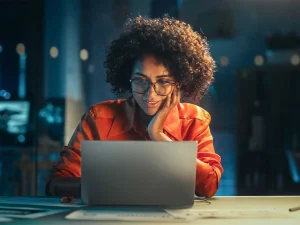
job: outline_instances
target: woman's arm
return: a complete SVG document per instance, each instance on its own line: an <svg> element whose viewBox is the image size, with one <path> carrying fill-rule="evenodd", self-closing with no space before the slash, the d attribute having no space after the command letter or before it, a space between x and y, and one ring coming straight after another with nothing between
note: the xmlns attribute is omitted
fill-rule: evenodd
<svg viewBox="0 0 300 225"><path fill-rule="evenodd" d="M195 189L196 195L201 196L210 197L214 196L218 189L221 176L223 172L223 169L221 165L221 160L220 156L215 153L213 143L213 139L211 135L210 130L207 125L204 129L194 140L198 141L198 148L196 170L196 185ZM155 135L150 135L151 140L158 141L172 141L168 136L163 133L160 133ZM201 126L199 123L199 127L203 127Z"/></svg>
<svg viewBox="0 0 300 225"><path fill-rule="evenodd" d="M47 179L46 184L46 195L51 196L70 196L79 197L80 193L81 162L81 146L80 142L83 140L90 140L99 139L93 112L93 107L87 113L83 115L81 121L78 125L71 138L68 145L64 147L60 154L60 159L52 169Z"/></svg>
<svg viewBox="0 0 300 225"><path fill-rule="evenodd" d="M215 152L213 144L213 139L208 126L206 126L200 134L195 138L198 142L197 166L196 173L196 195L208 197L214 196L217 191L219 187L220 180L223 170L221 163L221 157L217 154Z"/></svg>
<svg viewBox="0 0 300 225"><path fill-rule="evenodd" d="M188 140L198 141L197 163L196 172L196 195L201 196L210 197L214 196L217 191L218 190L221 176L224 170L221 164L221 157L217 154L215 152L213 144L213 138L211 134L209 126L211 119L210 114L204 110L199 110L199 115L197 116L189 127L188 136ZM200 117L202 119L196 119Z"/></svg>

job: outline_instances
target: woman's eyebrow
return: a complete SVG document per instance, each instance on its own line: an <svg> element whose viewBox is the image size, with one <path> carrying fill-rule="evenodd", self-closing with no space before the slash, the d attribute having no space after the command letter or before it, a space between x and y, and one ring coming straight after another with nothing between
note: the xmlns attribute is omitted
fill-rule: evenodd
<svg viewBox="0 0 300 225"><path fill-rule="evenodd" d="M148 78L146 75L140 72L136 72L132 75L137 75L142 76L146 78ZM170 77L172 76L169 75L160 75L156 76L156 78Z"/></svg>

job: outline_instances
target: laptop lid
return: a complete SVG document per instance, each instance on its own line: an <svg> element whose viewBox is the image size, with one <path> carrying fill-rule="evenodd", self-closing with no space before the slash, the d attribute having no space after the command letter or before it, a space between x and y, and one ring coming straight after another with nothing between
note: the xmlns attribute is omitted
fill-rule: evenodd
<svg viewBox="0 0 300 225"><path fill-rule="evenodd" d="M197 141L172 142L140 141L81 141L81 150L82 161L81 168L81 195L83 203L88 205L151 206L166 206L170 207L185 206L192 206L194 202L196 171Z"/></svg>

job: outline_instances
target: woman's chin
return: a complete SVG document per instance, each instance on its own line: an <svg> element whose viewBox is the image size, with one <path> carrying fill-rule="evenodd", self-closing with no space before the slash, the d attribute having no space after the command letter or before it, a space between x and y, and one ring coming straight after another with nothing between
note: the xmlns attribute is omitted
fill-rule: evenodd
<svg viewBox="0 0 300 225"><path fill-rule="evenodd" d="M150 108L146 109L143 110L146 115L150 116L154 116L157 112L159 110L155 109L148 109Z"/></svg>

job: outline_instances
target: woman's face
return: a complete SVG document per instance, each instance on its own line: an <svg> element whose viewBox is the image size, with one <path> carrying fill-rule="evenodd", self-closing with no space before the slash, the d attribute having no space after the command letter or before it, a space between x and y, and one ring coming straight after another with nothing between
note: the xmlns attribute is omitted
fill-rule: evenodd
<svg viewBox="0 0 300 225"><path fill-rule="evenodd" d="M174 88L175 79L169 74L169 70L153 55L145 55L137 60L134 65L132 74L131 78L132 82L132 89L133 96L135 100L140 107L146 115L152 116L156 114L159 109L163 106L167 96L162 96L157 94L154 89L154 86L152 85L144 92L145 88L149 82L156 83L156 91L162 94L171 94Z"/></svg>

